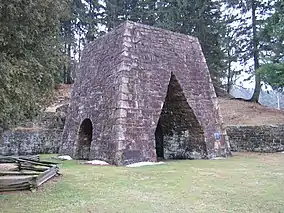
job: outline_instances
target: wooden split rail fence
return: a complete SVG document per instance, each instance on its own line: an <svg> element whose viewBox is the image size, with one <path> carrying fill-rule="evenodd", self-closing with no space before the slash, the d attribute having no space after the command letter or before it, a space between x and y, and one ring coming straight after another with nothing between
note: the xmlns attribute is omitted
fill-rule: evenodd
<svg viewBox="0 0 284 213"><path fill-rule="evenodd" d="M38 156L24 157L4 156L0 156L0 192L10 191L25 190L31 190L33 191L41 185L53 177L59 175L59 169L57 163L44 161L40 161ZM1 165L11 166L10 169L1 170Z"/></svg>

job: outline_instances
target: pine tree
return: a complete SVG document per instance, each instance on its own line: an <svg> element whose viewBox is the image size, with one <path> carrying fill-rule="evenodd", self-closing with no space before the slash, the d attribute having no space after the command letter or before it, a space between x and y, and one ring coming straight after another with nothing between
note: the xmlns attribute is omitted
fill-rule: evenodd
<svg viewBox="0 0 284 213"><path fill-rule="evenodd" d="M87 9L85 12L85 17L83 14L82 19L83 17L82 25L84 26L85 30L85 40L83 40L83 43L87 43L94 40L96 38L101 35L105 33L104 30L100 30L99 27L100 26L105 25L104 14L105 16L105 6L98 0L87 0Z"/></svg>
<svg viewBox="0 0 284 213"><path fill-rule="evenodd" d="M109 31L117 26L124 21L129 20L136 22L150 25L154 25L155 23L155 16L154 12L155 10L155 6L157 1L149 0L106 0L105 3L105 16L104 20L105 20L106 27Z"/></svg>
<svg viewBox="0 0 284 213"><path fill-rule="evenodd" d="M222 49L224 53L224 64L226 72L226 90L229 95L231 93L230 92L237 79L237 76L241 74L241 70L236 66L234 66L238 61L239 55L240 49L239 51L238 39L236 36L236 31L234 31L234 26L231 25L234 20L235 20L236 16L232 14L232 11L225 11L223 17L224 25L222 30L221 31L221 43Z"/></svg>
<svg viewBox="0 0 284 213"><path fill-rule="evenodd" d="M73 0L70 4L70 8L68 16L61 24L61 36L64 43L64 50L66 57L66 62L63 71L62 76L63 82L68 84L73 83L73 78L72 73L74 73L77 62L75 57L78 52L80 60L81 43L82 39L81 35L84 33L85 29L86 21L85 23L86 17L86 12L87 8L85 4L82 0ZM79 36L78 40L76 37Z"/></svg>
<svg viewBox="0 0 284 213"><path fill-rule="evenodd" d="M262 42L262 51L263 49L262 55L264 63L259 70L260 75L262 76L262 80L272 86L272 88L283 91L284 83L284 3L282 0L278 0L274 5L274 12L272 16L268 18L265 22L264 27L261 32Z"/></svg>
<svg viewBox="0 0 284 213"><path fill-rule="evenodd" d="M106 5L104 9L105 13L105 17L104 20L107 30L109 31L118 26L122 21L126 20L126 11L123 7L123 5L124 1L114 0L106 0L105 2L105 6Z"/></svg>
<svg viewBox="0 0 284 213"><path fill-rule="evenodd" d="M193 1L195 0L187 1L178 0L172 1L168 1L157 2L157 11L158 15L157 20L157 26L174 31L189 35L196 36L199 40L201 44L203 52L207 61L208 66L215 89L218 94L218 92L220 87L222 87L221 78L225 76L225 72L223 60L224 58L224 54L221 48L221 43L220 32L224 24L221 21L221 11L220 13L221 2L217 1L205 0Z"/></svg>
<svg viewBox="0 0 284 213"><path fill-rule="evenodd" d="M34 116L38 113L43 102L43 97L47 97L52 91L55 84L55 80L62 67L63 58L61 50L63 46L60 40L60 22L66 15L66 8L68 8L69 2L64 0L53 1L53 0L22 1L12 0L2 0L0 3L0 61L0 127L4 128L20 120L30 118Z"/></svg>
<svg viewBox="0 0 284 213"><path fill-rule="evenodd" d="M271 9L271 5L272 1L268 2L264 2L260 0L231 0L227 1L229 6L239 11L240 12L240 16L238 21L239 25L236 29L237 33L237 36L241 38L240 42L240 46L242 50L242 61L245 65L249 60L253 60L253 68L249 71L254 73L255 79L255 88L252 96L250 101L254 102L258 102L261 89L261 79L260 74L255 70L258 70L260 66L260 58L261 48L260 44L261 42L260 38L259 33L264 21L265 17L264 15L267 15Z"/></svg>

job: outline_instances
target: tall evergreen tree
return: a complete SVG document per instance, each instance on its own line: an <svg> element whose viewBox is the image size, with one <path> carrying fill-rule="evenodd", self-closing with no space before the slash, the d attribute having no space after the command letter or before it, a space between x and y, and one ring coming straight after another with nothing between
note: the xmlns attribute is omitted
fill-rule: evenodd
<svg viewBox="0 0 284 213"><path fill-rule="evenodd" d="M220 13L221 1L203 0L196 1L192 0L191 1L173 0L169 0L167 1L162 1L157 3L158 8L157 9L158 14L157 21L157 26L178 32L189 35L196 36L199 40L201 44L203 52L205 56L213 82L216 92L218 92L222 84L220 79L225 76L223 58L224 58L224 54L221 48L220 39L220 32L224 24L221 21L221 11Z"/></svg>
<svg viewBox="0 0 284 213"><path fill-rule="evenodd" d="M238 39L236 35L236 31L234 31L234 26L232 26L232 22L235 20L236 16L232 14L232 11L225 11L223 15L224 26L220 33L221 35L221 43L222 49L224 53L224 64L226 72L226 90L229 95L231 93L230 92L237 79L238 75L242 74L241 73L241 70L236 65L238 61L239 57L239 52L240 52L238 43Z"/></svg>
<svg viewBox="0 0 284 213"><path fill-rule="evenodd" d="M23 1L13 0L2 0L0 3L0 62L0 127L4 128L22 119L30 118L37 114L43 101L43 97L51 93L55 83L56 75L61 71L63 58L61 51L63 46L60 40L60 21L66 14L66 9L70 3L66 0L60 0L56 1L50 0Z"/></svg>
<svg viewBox="0 0 284 213"><path fill-rule="evenodd" d="M100 0L89 0L87 2L86 0L87 6L87 11L85 11L85 18L83 22L82 22L85 27L86 33L86 37L85 35L86 40L83 42L88 42L92 41L97 37L104 33L104 30L101 30L98 28L104 25L105 25L104 15L105 11L105 7Z"/></svg>
<svg viewBox="0 0 284 213"><path fill-rule="evenodd" d="M124 21L129 20L150 25L154 25L155 23L155 15L154 13L156 9L156 2L158 1L148 0L105 0L105 8L104 6L105 14L105 18L104 18L107 29L110 30L117 26Z"/></svg>
<svg viewBox="0 0 284 213"><path fill-rule="evenodd" d="M274 88L283 91L284 85L284 1L278 0L274 5L274 11L273 15L266 20L264 27L261 32L261 37L263 38L262 47L263 50L262 55L264 63L259 70L263 80Z"/></svg>
<svg viewBox="0 0 284 213"><path fill-rule="evenodd" d="M68 16L65 20L62 21L61 26L61 36L64 43L64 50L66 57L66 62L63 71L62 76L63 82L68 84L73 83L73 79L72 74L74 71L77 62L75 57L78 52L80 59L81 43L82 39L81 34L85 32L86 18L86 12L87 8L85 3L81 0L72 0L70 3L70 8Z"/></svg>
<svg viewBox="0 0 284 213"><path fill-rule="evenodd" d="M114 0L105 0L105 21L107 29L111 30L125 20L130 20L167 29L189 35L195 36L199 38L203 51L205 55L213 82L216 89L221 86L220 78L225 76L223 62L222 60L224 56L220 46L220 36L219 32L222 24L220 21L220 2L211 0L187 1L189 0L166 0L162 1L146 0L120 0L122 1Z"/></svg>
<svg viewBox="0 0 284 213"><path fill-rule="evenodd" d="M261 42L259 34L261 28L265 19L265 15L267 15L271 10L271 5L272 1L268 2L263 1L259 0L228 0L227 2L229 6L239 11L240 15L238 21L237 20L238 25L235 30L237 31L237 36L241 38L240 41L240 46L242 50L242 59L243 63L247 63L249 60L253 60L253 68L249 71L254 73L255 79L255 87L254 92L250 100L250 101L254 102L258 102L261 89L261 79L260 74L255 70L258 70L260 66L260 56L261 48L260 44Z"/></svg>

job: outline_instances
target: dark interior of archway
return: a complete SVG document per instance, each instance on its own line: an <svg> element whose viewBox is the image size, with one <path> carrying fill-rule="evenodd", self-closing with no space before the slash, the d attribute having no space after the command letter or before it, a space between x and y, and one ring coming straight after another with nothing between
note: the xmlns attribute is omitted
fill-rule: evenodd
<svg viewBox="0 0 284 213"><path fill-rule="evenodd" d="M78 159L86 160L89 159L90 148L92 140L92 129L93 131L92 123L90 119L85 119L82 123L80 127L78 140Z"/></svg>
<svg viewBox="0 0 284 213"><path fill-rule="evenodd" d="M164 158L164 153L163 136L162 127L160 121L161 120L159 120L155 133L156 147L156 151L157 159L160 160Z"/></svg>
<svg viewBox="0 0 284 213"><path fill-rule="evenodd" d="M163 106L159 119L155 133L156 147L156 152L158 160L161 159L191 159L200 158L200 156L205 157L206 153L206 147L204 139L204 133L202 127L199 123L192 109L188 104L180 84L179 83L174 74L172 74L170 80L168 87L167 94Z"/></svg>

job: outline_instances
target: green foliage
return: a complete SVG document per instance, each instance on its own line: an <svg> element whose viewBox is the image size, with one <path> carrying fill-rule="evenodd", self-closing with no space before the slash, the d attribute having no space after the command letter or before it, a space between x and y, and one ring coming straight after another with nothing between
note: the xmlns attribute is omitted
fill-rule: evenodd
<svg viewBox="0 0 284 213"><path fill-rule="evenodd" d="M207 64L215 87L220 87L221 85L220 79L225 76L223 60L224 56L220 43L221 39L221 31L223 27L223 23L221 22L220 1L205 0L195 1L175 0L177 1L163 1L158 5L158 9L157 26L185 34L194 36L198 38L201 44L203 52L207 61Z"/></svg>
<svg viewBox="0 0 284 213"><path fill-rule="evenodd" d="M104 8L105 12L104 19L108 30L110 30L118 25L125 20L129 20L155 26L193 36L198 37L200 42L215 86L219 87L221 84L220 80L224 75L224 65L222 61L224 56L220 44L220 31L222 27L222 23L220 20L220 1L204 0L197 1L191 0L192 1L184 0L167 0L163 1L145 0L125 0L121 1L113 0L105 0L106 5Z"/></svg>
<svg viewBox="0 0 284 213"><path fill-rule="evenodd" d="M263 52L263 56L267 60L271 61L272 62L277 62L282 61L280 60L284 58L284 0L283 2L279 0L279 1L275 3L274 7L275 11L272 16L267 19L264 24L264 27L261 32L261 36L263 40L262 45Z"/></svg>
<svg viewBox="0 0 284 213"><path fill-rule="evenodd" d="M85 16L86 8L85 4L83 4L81 0L73 0L70 4L70 8L69 12L64 20L61 21L61 26L60 31L61 39L64 43L64 46L63 51L65 55L66 61L65 65L62 70L60 74L60 81L64 83L69 83L69 84L73 82L72 76L72 72L74 72L74 64L76 64L75 60L74 59L74 53L76 53L77 47L77 41L74 34L78 34L80 37L80 34L83 30L83 23Z"/></svg>
<svg viewBox="0 0 284 213"><path fill-rule="evenodd" d="M282 88L284 88L284 63L267 63L269 64L262 65L259 69L258 71L261 75L264 82L269 83L273 89L278 90Z"/></svg>
<svg viewBox="0 0 284 213"><path fill-rule="evenodd" d="M283 0L264 1L258 0L201 0L197 1L193 0L106 0L102 1L96 0L0 0L0 126L5 127L23 119L30 118L37 114L43 103L43 98L48 101L48 96L52 91L54 84L59 82L72 83L73 79L72 74L80 58L82 47L87 43L117 26L125 20L130 20L198 37L204 53L215 88L221 87L221 78L227 76L228 88L233 84L233 77L241 72L232 68L232 63L254 61L254 67L248 71L254 73L257 69L256 94L252 99L257 100L257 93L260 88L260 74L266 83L271 84L274 88L283 86L282 80L283 76L284 35ZM221 12L221 4L227 2L228 8L241 11L239 16L230 15L224 19Z"/></svg>
<svg viewBox="0 0 284 213"><path fill-rule="evenodd" d="M119 25L121 23L126 20L129 20L149 25L153 25L156 23L157 13L157 1L151 0L105 0L105 6L102 7L104 11L103 16L103 23L105 24L108 31Z"/></svg>
<svg viewBox="0 0 284 213"><path fill-rule="evenodd" d="M269 84L275 89L282 90L284 86L284 2L280 0L275 3L274 8L275 10L272 16L269 17L266 21L264 27L261 32L261 36L263 39L262 47L263 51L263 59L265 63L260 67L259 72L261 75L264 82Z"/></svg>
<svg viewBox="0 0 284 213"><path fill-rule="evenodd" d="M260 56L262 49L261 45L262 39L260 36L260 30L262 27L267 15L271 13L272 9L272 5L273 1L266 2L261 0L243 0L239 1L235 0L227 0L228 6L240 12L240 14L237 18L236 22L238 25L234 30L239 38L238 40L240 48L239 47L240 58L242 63L245 64L250 63L248 62L253 61L253 64L247 72L254 74L255 78L255 87L254 92L250 100L254 102L258 102L259 97L261 88L261 79L258 72L256 72L260 66Z"/></svg>
<svg viewBox="0 0 284 213"><path fill-rule="evenodd" d="M47 97L51 92L54 86L55 80L63 63L63 58L61 52L62 45L59 40L60 20L65 15L65 11L68 6L68 2L64 0L57 1L49 0L24 1L14 0L2 0L0 3L0 61L0 127L4 128L20 120L33 117L37 114L43 101L42 99Z"/></svg>
<svg viewBox="0 0 284 213"><path fill-rule="evenodd" d="M237 79L238 75L240 75L242 70L238 67L234 66L234 63L237 64L240 56L240 52L237 34L234 30L234 26L231 25L234 20L236 19L236 15L232 15L232 10L229 10L223 15L222 20L224 22L224 26L221 30L221 44L222 50L224 53L223 61L226 74L226 89L228 94L230 94L230 92Z"/></svg>

